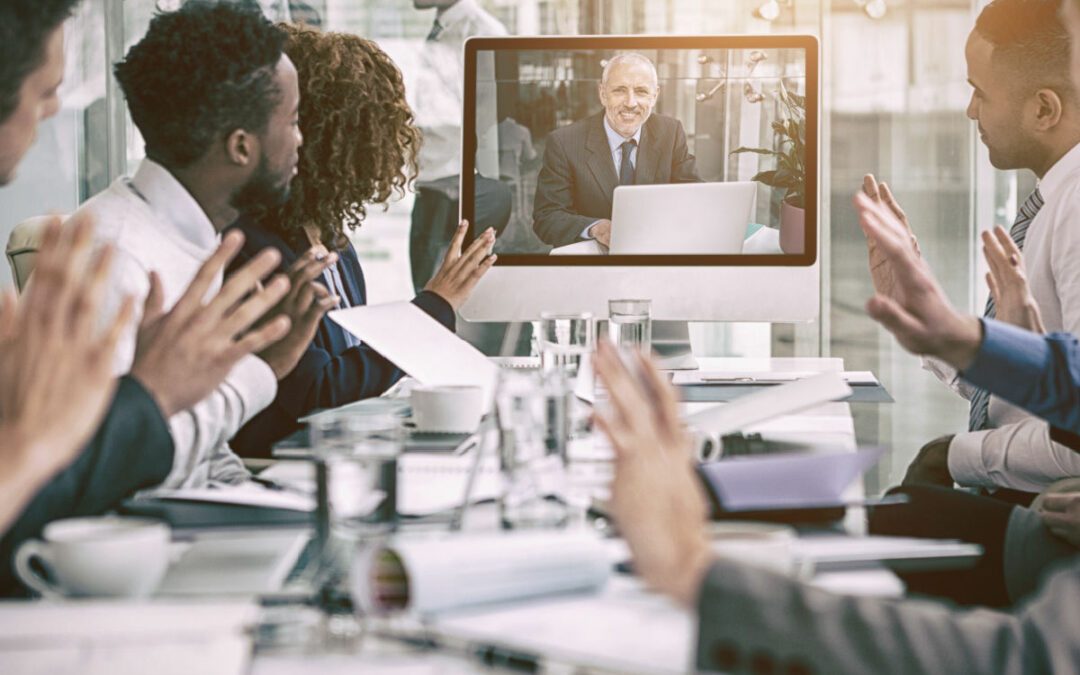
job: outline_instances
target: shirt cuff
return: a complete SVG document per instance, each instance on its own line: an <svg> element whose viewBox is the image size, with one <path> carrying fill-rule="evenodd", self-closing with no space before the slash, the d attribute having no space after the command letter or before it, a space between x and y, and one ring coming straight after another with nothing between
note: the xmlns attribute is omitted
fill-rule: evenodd
<svg viewBox="0 0 1080 675"><path fill-rule="evenodd" d="M1050 350L1045 337L992 319L982 319L983 337L974 361L961 375L967 381L1014 403L1028 389L1034 374L1042 373L1050 359Z"/></svg>
<svg viewBox="0 0 1080 675"><path fill-rule="evenodd" d="M241 426L273 402L277 392L278 381L271 367L263 359L250 355L240 360L233 368L226 380L227 384L235 389L243 406Z"/></svg>
<svg viewBox="0 0 1080 675"><path fill-rule="evenodd" d="M993 486L995 483L988 471L983 460L983 441L991 430L955 434L949 445L947 453L947 461L948 469L953 481L963 486Z"/></svg>
<svg viewBox="0 0 1080 675"><path fill-rule="evenodd" d="M589 240L593 239L592 234L592 228L601 220L596 220L591 223L581 232L580 237L583 240Z"/></svg>

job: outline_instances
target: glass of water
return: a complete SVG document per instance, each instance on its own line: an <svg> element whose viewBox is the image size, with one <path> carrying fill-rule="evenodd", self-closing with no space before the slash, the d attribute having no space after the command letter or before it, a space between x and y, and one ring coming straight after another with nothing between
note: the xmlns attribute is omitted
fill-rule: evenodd
<svg viewBox="0 0 1080 675"><path fill-rule="evenodd" d="M651 349L651 301L646 299L619 299L609 301L608 337L618 347L628 349L635 349L648 353Z"/></svg>
<svg viewBox="0 0 1080 675"><path fill-rule="evenodd" d="M363 412L354 410L321 415L310 421L310 440L316 464L317 514L317 537L324 548L333 541L356 542L369 536L389 532L396 527L397 461L403 446L401 418L384 412Z"/></svg>
<svg viewBox="0 0 1080 675"><path fill-rule="evenodd" d="M557 371L572 385L576 380L584 358L594 349L594 323L592 313L562 314L545 312L541 314L538 339L542 370L546 375Z"/></svg>

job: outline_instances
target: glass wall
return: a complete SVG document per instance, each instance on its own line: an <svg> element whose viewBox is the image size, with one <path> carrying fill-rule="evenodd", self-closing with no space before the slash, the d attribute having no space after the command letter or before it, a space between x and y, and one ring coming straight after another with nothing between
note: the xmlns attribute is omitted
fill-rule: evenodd
<svg viewBox="0 0 1080 675"><path fill-rule="evenodd" d="M863 238L855 223L849 200L867 171L888 181L908 212L923 249L955 303L970 310L981 310L986 294L974 240L979 230L1012 220L1018 199L1033 177L993 171L964 111L969 95L962 47L982 0L476 0L513 35L634 34L807 33L819 36L822 46L821 185L821 320L810 325L694 325L695 350L710 355L824 355L844 358L848 370L874 370L897 399L897 405L853 405L860 442L893 447L875 480L877 487L895 483L920 445L936 436L964 426L967 406L940 385L862 313L871 292ZM119 106L110 107L106 64L141 36L153 11L174 9L182 0L105 0L85 3L69 27L69 65L63 114L42 128L42 136L13 186L0 192L1 229L7 232L19 219L49 210L68 211L114 176L107 158L119 153L128 171L141 158L141 143ZM348 31L376 40L402 68L412 104L429 76L420 53L435 19L435 10L416 10L411 0L259 0L268 17L306 22L329 30ZM382 210L374 208L354 239L364 263L372 302L412 297L408 261L408 239L412 194Z"/></svg>

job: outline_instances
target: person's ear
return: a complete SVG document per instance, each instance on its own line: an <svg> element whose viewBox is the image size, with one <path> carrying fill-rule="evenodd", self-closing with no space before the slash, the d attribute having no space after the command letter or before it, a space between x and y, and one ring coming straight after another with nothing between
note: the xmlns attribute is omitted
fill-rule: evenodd
<svg viewBox="0 0 1080 675"><path fill-rule="evenodd" d="M236 129L226 137L225 149L228 160L233 164L240 167L245 167L254 162L258 155L258 141L255 136L242 129Z"/></svg>
<svg viewBox="0 0 1080 675"><path fill-rule="evenodd" d="M1035 128L1040 131L1049 131L1060 123L1064 108L1062 100L1057 92L1049 88L1043 88L1034 93L1035 117Z"/></svg>
<svg viewBox="0 0 1080 675"><path fill-rule="evenodd" d="M602 82L598 84L598 93L601 103L606 105L606 93L605 88Z"/></svg>

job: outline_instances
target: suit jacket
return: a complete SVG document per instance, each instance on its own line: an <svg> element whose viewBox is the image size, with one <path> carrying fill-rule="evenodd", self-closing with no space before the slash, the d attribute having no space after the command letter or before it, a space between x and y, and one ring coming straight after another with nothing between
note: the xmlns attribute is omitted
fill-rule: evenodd
<svg viewBox="0 0 1080 675"><path fill-rule="evenodd" d="M619 183L603 122L603 112L552 132L547 138L542 168L539 174L534 205L533 226L538 238L553 246L565 246L581 240L581 233L596 220L611 218L614 191ZM673 118L652 114L643 126L636 162L635 184L650 184L699 182L695 158L689 151L682 123Z"/></svg>
<svg viewBox="0 0 1080 675"><path fill-rule="evenodd" d="M300 429L299 418L317 409L334 408L363 399L381 395L405 374L366 344L350 347L344 329L327 317L323 317L312 342L292 372L279 382L276 397L272 404L244 425L230 443L235 452L245 457L270 457L273 444ZM228 274L268 247L276 248L282 255L281 271L287 269L308 248L296 246L270 230L242 219L233 225L245 234L245 242L241 251L230 265ZM366 288L363 273L355 250L350 243L339 255L339 269L349 304L358 306L366 304ZM424 290L412 302L450 330L455 331L455 314L451 306L436 294Z"/></svg>
<svg viewBox="0 0 1080 675"><path fill-rule="evenodd" d="M20 592L21 588L12 566L13 553L23 541L40 536L47 523L61 518L99 515L113 509L138 490L158 485L166 478L173 466L174 448L170 429L153 399L137 381L130 377L123 377L106 416L92 440L70 466L60 472L35 495L19 517L0 540L0 594L7 596Z"/></svg>
<svg viewBox="0 0 1080 675"><path fill-rule="evenodd" d="M717 560L707 575L699 595L698 669L703 671L843 674L938 673L1075 673L1080 660L1080 560L1073 558L1045 580L1042 590L1034 599L1009 613L981 609L970 611L931 601L842 596L814 588L777 574L729 561Z"/></svg>

